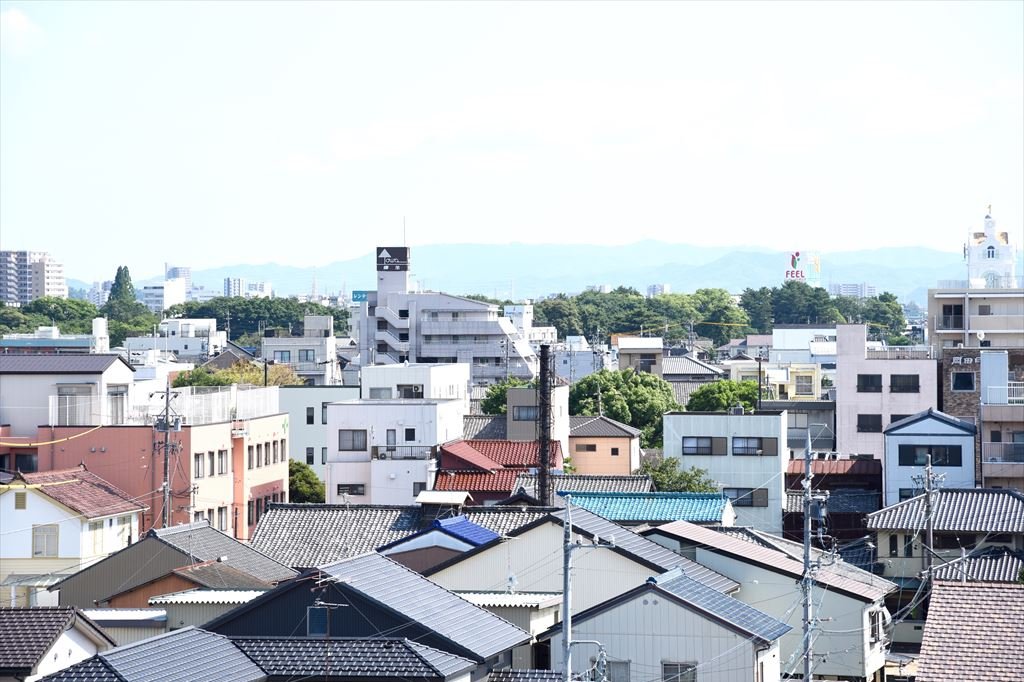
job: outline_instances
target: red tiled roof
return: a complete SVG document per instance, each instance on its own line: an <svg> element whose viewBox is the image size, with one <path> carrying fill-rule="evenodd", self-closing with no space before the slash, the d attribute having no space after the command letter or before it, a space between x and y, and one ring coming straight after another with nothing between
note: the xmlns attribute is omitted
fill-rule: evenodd
<svg viewBox="0 0 1024 682"><path fill-rule="evenodd" d="M455 458L475 468L487 471L497 470L502 468L503 465L491 459L472 446L470 441L460 440L443 445L442 449L444 454ZM473 442L483 442L481 441L472 441Z"/></svg>
<svg viewBox="0 0 1024 682"><path fill-rule="evenodd" d="M442 471L437 474L434 489L445 491L465 491L471 494L475 492L502 492L507 494L511 492L517 476L523 471L519 469L500 469L494 472L460 471Z"/></svg>
<svg viewBox="0 0 1024 682"><path fill-rule="evenodd" d="M21 478L29 485L40 486L39 491L58 502L88 518L95 518L139 511L147 509L145 505L133 500L130 495L89 471L83 467L73 469L20 474Z"/></svg>
<svg viewBox="0 0 1024 682"><path fill-rule="evenodd" d="M540 465L539 441L474 440L460 440L444 445L442 449L462 458L461 454L452 451L453 446L464 444L474 451L485 460L494 462L502 466L511 467L535 467ZM552 464L561 463L562 454L559 441L551 440L551 447ZM487 470L495 467L486 466Z"/></svg>
<svg viewBox="0 0 1024 682"><path fill-rule="evenodd" d="M879 475L882 470L881 460L873 459L869 460L863 459L816 460L816 459L811 462L813 475ZM787 467L787 474L804 474L805 462L801 459L789 460Z"/></svg>

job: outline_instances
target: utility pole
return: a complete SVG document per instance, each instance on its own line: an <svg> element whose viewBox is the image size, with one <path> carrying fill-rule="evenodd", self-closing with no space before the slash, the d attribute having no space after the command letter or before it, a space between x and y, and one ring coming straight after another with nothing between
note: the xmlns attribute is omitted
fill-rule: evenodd
<svg viewBox="0 0 1024 682"><path fill-rule="evenodd" d="M803 603L803 649L804 667L803 678L804 682L811 682L812 656L813 645L811 639L813 600L812 589L813 585L811 561L811 525L812 461L811 438L809 429L807 430L804 467L803 492L804 530L803 541L803 574L802 581ZM759 371L760 369L760 354L759 356Z"/></svg>
<svg viewBox="0 0 1024 682"><path fill-rule="evenodd" d="M932 557L934 541L933 532L933 509L932 496L934 483L942 477L934 475L932 464L932 452L927 452L926 457L925 473L921 476L915 476L914 481L923 485L925 493L924 497L925 511L926 546L922 554L924 562L924 569L925 579L930 589L932 582Z"/></svg>
<svg viewBox="0 0 1024 682"><path fill-rule="evenodd" d="M170 426L169 420L170 412L170 379L168 375L165 389L164 430L163 455L163 512L162 527L166 528L170 527L171 512L171 499L169 477L169 458L170 444L169 440Z"/></svg>
<svg viewBox="0 0 1024 682"><path fill-rule="evenodd" d="M571 626L572 622L571 603L571 554L572 548L571 527L571 515L572 497L569 493L565 498L565 516L563 524L563 598L562 602L563 644L563 682L571 682L572 678L571 647Z"/></svg>
<svg viewBox="0 0 1024 682"><path fill-rule="evenodd" d="M538 474L538 484L541 504L545 506L551 506L551 489L549 471L551 464L551 387L550 364L550 346L542 343L540 350L539 403L538 407L540 468Z"/></svg>

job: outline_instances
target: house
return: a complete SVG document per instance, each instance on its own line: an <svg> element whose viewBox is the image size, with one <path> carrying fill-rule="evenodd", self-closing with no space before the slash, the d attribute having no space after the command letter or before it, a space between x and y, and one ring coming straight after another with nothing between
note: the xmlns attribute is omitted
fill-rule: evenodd
<svg viewBox="0 0 1024 682"><path fill-rule="evenodd" d="M826 374L832 374L836 368L836 325L775 324L772 328L772 340L770 345L769 360L778 363L807 363L818 364Z"/></svg>
<svg viewBox="0 0 1024 682"><path fill-rule="evenodd" d="M942 563L961 558L966 549L983 550L989 547L1002 546L1016 550L1024 550L1024 495L1015 491L986 489L955 489L941 488L933 491L931 496L933 545L930 549L926 547L925 522L927 505L924 493L867 515L867 530L874 533L881 575L898 583L901 589L889 598L889 610L894 613L902 609L908 614L894 629L894 642L913 644L920 643L924 625L924 612L914 599L921 584L920 578L929 566L938 568Z"/></svg>
<svg viewBox="0 0 1024 682"><path fill-rule="evenodd" d="M662 492L629 493L615 492L590 493L571 493L571 503L623 526L653 526L677 520L684 520L693 523L721 526L732 526L736 516L729 499L720 493Z"/></svg>
<svg viewBox="0 0 1024 682"><path fill-rule="evenodd" d="M97 653L115 647L114 641L99 627L74 607L0 607L0 679L4 682L32 682L82 661Z"/></svg>
<svg viewBox="0 0 1024 682"><path fill-rule="evenodd" d="M811 486L813 490L828 491L829 496L826 502L828 534L837 539L849 541L864 537L864 521L866 514L876 511L882 507L882 460L842 457L835 453L820 452L811 462ZM803 481L805 470L805 461L801 458L789 460L786 475L786 505L783 516L784 537L793 540L802 541L804 529L803 522Z"/></svg>
<svg viewBox="0 0 1024 682"><path fill-rule="evenodd" d="M936 581L971 582L980 582L991 583L1000 582L1013 583L1019 581L1024 565L1024 550L1013 549L1005 545L994 545L985 547L972 549L968 552L964 552L961 558L951 560L934 568L933 576Z"/></svg>
<svg viewBox="0 0 1024 682"><path fill-rule="evenodd" d="M227 346L227 331L218 331L216 319L198 319L177 318L161 320L155 335L125 338L125 347L129 355L151 350L157 350L174 353L179 358L203 362L221 353Z"/></svg>
<svg viewBox="0 0 1024 682"><path fill-rule="evenodd" d="M141 514L147 507L83 467L67 470L16 474L0 486L0 579L3 601L12 606L57 605L45 589L66 575L76 572L129 545L139 536Z"/></svg>
<svg viewBox="0 0 1024 682"><path fill-rule="evenodd" d="M762 399L760 409L772 411L785 411L787 415L787 446L790 459L802 459L806 449L807 436L811 436L811 450L817 453L828 452L836 452L835 417L836 404L834 400L786 400Z"/></svg>
<svg viewBox="0 0 1024 682"><path fill-rule="evenodd" d="M530 641L529 634L489 612L474 605L405 567L379 554L372 552L304 572L298 579L289 581L206 624L207 630L232 637L373 637L385 632L391 637L406 638L475 662L474 679L490 670L510 667L511 649Z"/></svg>
<svg viewBox="0 0 1024 682"><path fill-rule="evenodd" d="M518 475L540 467L540 443L536 441L529 442L468 440L459 439L443 444L439 452L439 469L434 486L435 490L468 492L476 502L486 504L505 499L513 492L513 486ZM550 469L562 469L562 451L558 441L552 440L550 444Z"/></svg>
<svg viewBox="0 0 1024 682"><path fill-rule="evenodd" d="M341 367L338 360L336 339L334 335L334 317L327 315L304 315L302 336L276 336L276 330L268 330L262 339L261 356L265 362L288 365L306 383L312 385L332 385L341 383Z"/></svg>
<svg viewBox="0 0 1024 682"><path fill-rule="evenodd" d="M604 344L591 345L584 336L570 336L566 337L563 343L553 345L551 350L554 373L560 379L568 382L570 386L581 379L591 374L605 369L612 370L617 369L617 362L610 351L608 346Z"/></svg>
<svg viewBox="0 0 1024 682"><path fill-rule="evenodd" d="M739 339L732 339L716 349L718 360L723 361L732 358L755 358L759 356L768 358L774 340L772 334L751 334Z"/></svg>
<svg viewBox="0 0 1024 682"><path fill-rule="evenodd" d="M419 572L441 563L451 557L497 539L499 535L493 531L470 521L463 515L441 519L436 519L424 529L393 542L376 548L378 552L407 567Z"/></svg>
<svg viewBox="0 0 1024 682"><path fill-rule="evenodd" d="M587 475L629 475L640 467L640 430L604 416L571 416L569 420L569 456L576 473Z"/></svg>
<svg viewBox="0 0 1024 682"><path fill-rule="evenodd" d="M461 597L479 607L489 611L527 632L534 638L546 631L558 621L562 603L562 592L534 592L510 591L506 589L480 592L455 592ZM488 682L495 680L495 674L507 674L511 671L531 669L531 666L539 666L551 660L541 646L536 646L531 642L513 648L511 662L512 668L493 672Z"/></svg>
<svg viewBox="0 0 1024 682"><path fill-rule="evenodd" d="M534 441L540 438L540 391L535 387L512 387L506 391L506 439L513 441ZM558 443L564 454L570 446L571 428L571 418L569 414L569 385L552 385L550 396L550 438Z"/></svg>
<svg viewBox="0 0 1024 682"><path fill-rule="evenodd" d="M782 533L782 512L784 500L784 477L788 460L785 454L787 431L787 413L772 411L759 411L755 413L703 412L670 412L664 415L664 456L677 458L682 469L696 467L706 470L710 478L718 482L723 493L729 498L736 513L736 524L778 534Z"/></svg>
<svg viewBox="0 0 1024 682"><path fill-rule="evenodd" d="M664 357L662 361L662 378L671 383L682 382L708 383L719 380L723 377L725 370L721 367L710 364L690 355Z"/></svg>
<svg viewBox="0 0 1024 682"><path fill-rule="evenodd" d="M780 641L780 654L783 661L792 660L802 651L802 614L797 607L801 598L801 581L804 571L801 546L755 531L727 529L723 532L680 521L647 530L646 536L733 580L741 586L733 597L793 627ZM828 623L815 634L815 650L831 652L815 665L815 676L834 676L849 680L876 680L885 662L886 644L885 628L891 618L883 600L897 585L841 561L830 563L826 560L813 574L812 596L816 618ZM823 554L817 551L813 557L821 559Z"/></svg>
<svg viewBox="0 0 1024 682"><path fill-rule="evenodd" d="M614 335L612 339L612 345L618 350L618 366L620 370L631 368L638 372L650 373L660 377L663 373L663 358L664 346L662 337L645 337Z"/></svg>
<svg viewBox="0 0 1024 682"><path fill-rule="evenodd" d="M135 608L131 609L117 608L88 608L80 611L105 631L119 646L146 639L165 633L167 629L166 610L158 608Z"/></svg>
<svg viewBox="0 0 1024 682"><path fill-rule="evenodd" d="M55 682L148 682L152 680L179 679L191 682L287 682L298 679L343 682L371 679L382 682L470 682L470 673L477 667L473 661L441 651L406 638L385 637L365 638L323 638L224 637L200 628L188 627L105 652L47 678Z"/></svg>
<svg viewBox="0 0 1024 682"><path fill-rule="evenodd" d="M293 577L296 572L202 521L163 529L152 529L138 542L71 576L52 586L50 590L60 590L60 604L87 608L133 590L132 598L146 606L149 597L200 584L200 575L225 574L219 568L176 575L182 581L160 582L155 580L173 573L178 569L203 562L219 562L268 584ZM135 589L145 585L149 587L142 589Z"/></svg>
<svg viewBox="0 0 1024 682"><path fill-rule="evenodd" d="M119 591L100 601L102 606L115 609L130 608L145 608L151 600L152 595L167 594L184 590L203 588L223 590L264 590L272 588L272 582L257 577L243 570L233 567L228 562L217 559L195 563L177 568L167 574L141 584Z"/></svg>
<svg viewBox="0 0 1024 682"><path fill-rule="evenodd" d="M200 367L211 372L230 368L241 362L247 363L255 361L256 356L247 349L228 339L225 343L224 347L221 352L203 363Z"/></svg>
<svg viewBox="0 0 1024 682"><path fill-rule="evenodd" d="M823 373L820 365L815 363L781 362L777 361L759 362L753 359L737 359L725 361L728 368L728 378L734 381L751 381L760 384L762 391L762 397L773 400L801 402L806 401L816 401L821 399Z"/></svg>
<svg viewBox="0 0 1024 682"><path fill-rule="evenodd" d="M932 591L928 619L925 625L916 678L917 682L958 682L969 679L975 682L999 682L1024 679L1024 583L978 583L936 582Z"/></svg>
<svg viewBox="0 0 1024 682"><path fill-rule="evenodd" d="M572 671L583 671L592 667L598 658L598 641L608 659L607 679L613 681L639 679L684 680L702 679L745 680L752 682L778 682L781 673L780 638L792 630L791 626L763 612L688 577L683 569L678 568L652 577L635 588L574 615L572 619L572 639L581 643L572 650ZM558 623L539 638L550 642L552 667L558 669L564 665L562 624Z"/></svg>
<svg viewBox="0 0 1024 682"><path fill-rule="evenodd" d="M917 414L911 415L891 424L884 429L885 448L884 475L884 503L890 505L910 498L921 492L925 466L930 462L935 471L944 475L943 485L950 488L973 488L975 483L974 445L976 429L975 425L930 408Z"/></svg>
<svg viewBox="0 0 1024 682"><path fill-rule="evenodd" d="M165 594L149 598L149 606L164 610L166 621L166 628L172 631L184 627L199 626L250 601L264 593L267 589L224 589L196 588Z"/></svg>
<svg viewBox="0 0 1024 682"><path fill-rule="evenodd" d="M331 440L327 418L327 407L330 403L358 399L360 390L358 386L314 385L282 386L279 391L279 409L289 415L289 458L308 464L322 481L326 481L328 444Z"/></svg>

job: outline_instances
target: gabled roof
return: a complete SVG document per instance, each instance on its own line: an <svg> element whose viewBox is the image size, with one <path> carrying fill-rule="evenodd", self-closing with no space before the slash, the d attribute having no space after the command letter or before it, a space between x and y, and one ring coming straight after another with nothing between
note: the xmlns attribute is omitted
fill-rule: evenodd
<svg viewBox="0 0 1024 682"><path fill-rule="evenodd" d="M215 560L212 560L176 569L172 572L203 587L214 589L268 589L273 586L271 582L260 579L234 567L229 564Z"/></svg>
<svg viewBox="0 0 1024 682"><path fill-rule="evenodd" d="M295 576L295 571L271 558L251 546L240 542L220 531L212 528L206 520L199 522L174 526L164 529L152 529L143 538L152 537L193 557L200 562L214 561L219 558L226 557L231 566L263 581L274 582Z"/></svg>
<svg viewBox="0 0 1024 682"><path fill-rule="evenodd" d="M934 579L957 582L1016 582L1024 569L1024 551L1017 550L1004 546L991 546L972 552L962 559L955 559L936 567L933 572Z"/></svg>
<svg viewBox="0 0 1024 682"><path fill-rule="evenodd" d="M1002 682L1021 679L1024 663L1024 583L976 583L936 582L932 590L927 620L925 624L916 678L918 682L960 682L965 679L974 682Z"/></svg>
<svg viewBox="0 0 1024 682"><path fill-rule="evenodd" d="M469 440L476 439L503 440L507 439L507 415L465 415L463 423L463 438Z"/></svg>
<svg viewBox="0 0 1024 682"><path fill-rule="evenodd" d="M468 520L465 516L460 515L441 519L436 519L428 526L403 538L377 548L378 551L389 549L400 545L414 538L434 532L440 532L464 542L473 547L479 546L495 539L500 536L492 531Z"/></svg>
<svg viewBox="0 0 1024 682"><path fill-rule="evenodd" d="M21 474L17 475L29 486L38 486L38 491L88 519L138 512L149 508L136 501L127 493L87 470L83 465L73 469Z"/></svg>
<svg viewBox="0 0 1024 682"><path fill-rule="evenodd" d="M29 355L6 355L0 355L0 375L7 374L99 374L104 372L114 364L120 362L134 373L135 369L118 354L51 354Z"/></svg>
<svg viewBox="0 0 1024 682"><path fill-rule="evenodd" d="M656 528L651 531L695 544L700 548L795 578L803 577L803 566L801 562L777 548L769 546L767 542L753 542L736 535L728 534L683 521L677 521ZM841 571L835 567L823 567L815 573L815 582L832 590L863 601L872 602L882 599L888 593L896 589L896 585L852 566L844 566Z"/></svg>
<svg viewBox="0 0 1024 682"><path fill-rule="evenodd" d="M503 467L535 467L540 465L540 445L538 441L472 440L460 439L441 445L442 457L446 454L456 457L481 470L492 470ZM552 463L562 456L560 444L556 439L550 442Z"/></svg>
<svg viewBox="0 0 1024 682"><path fill-rule="evenodd" d="M458 459L466 465L481 471L494 471L504 468L502 464L488 457L464 440L458 440L446 444L442 446L442 454Z"/></svg>
<svg viewBox="0 0 1024 682"><path fill-rule="evenodd" d="M882 461L878 459L812 459L810 468L815 476L844 475L854 476L859 475L880 475L882 471ZM787 464L787 474L804 474L805 463L803 459L792 459Z"/></svg>
<svg viewBox="0 0 1024 682"><path fill-rule="evenodd" d="M41 659L64 632L75 627L76 623L90 634L93 639L112 647L116 644L93 622L73 607L34 607L30 608L0 607L0 675L27 676L34 674Z"/></svg>
<svg viewBox="0 0 1024 682"><path fill-rule="evenodd" d="M1024 533L1024 495L1016 491L1004 489L939 489L932 493L932 516L933 530L941 532L959 532ZM925 496L923 494L867 515L866 523L869 530L905 530L922 528L925 515Z"/></svg>
<svg viewBox="0 0 1024 682"><path fill-rule="evenodd" d="M649 522L684 520L694 523L722 523L728 499L720 493L660 492L631 493L617 492L591 493L577 492L572 494L573 505L581 507L612 521Z"/></svg>
<svg viewBox="0 0 1024 682"><path fill-rule="evenodd" d="M504 669L492 671L489 676L488 682L561 682L563 678L561 671L544 670L536 669Z"/></svg>
<svg viewBox="0 0 1024 682"><path fill-rule="evenodd" d="M673 356L662 359L662 375L684 374L691 375L698 374L702 374L710 376L720 376L725 372L722 368L713 366L698 359L690 356Z"/></svg>
<svg viewBox="0 0 1024 682"><path fill-rule="evenodd" d="M848 513L865 514L877 511L880 506L881 493L878 491L847 488L841 488L830 491L826 506L828 513ZM785 513L803 513L803 492L786 491Z"/></svg>
<svg viewBox="0 0 1024 682"><path fill-rule="evenodd" d="M570 416L570 427L569 436L579 438L599 438L603 437L622 438L637 438L642 434L640 430L604 416Z"/></svg>
<svg viewBox="0 0 1024 682"><path fill-rule="evenodd" d="M495 471L459 471L447 470L438 472L434 486L436 490L449 491L465 491L471 494L478 493L510 493L519 470L501 468Z"/></svg>
<svg viewBox="0 0 1024 682"><path fill-rule="evenodd" d="M152 606L164 606L172 604L243 604L263 594L266 590L262 589L256 590L209 589L198 588L149 598L148 603Z"/></svg>
<svg viewBox="0 0 1024 682"><path fill-rule="evenodd" d="M557 493L570 492L575 494L585 492L600 493L604 492L641 493L653 490L653 482L649 476L559 474L552 473L550 477L552 489ZM528 496L537 497L537 475L521 471L515 480L513 490L518 492L521 488ZM557 505L562 505L562 498L553 500Z"/></svg>
<svg viewBox="0 0 1024 682"><path fill-rule="evenodd" d="M909 416L888 425L883 431L884 434L896 433L908 426L929 419L941 422L956 429L961 431L966 434L972 434L976 433L976 426L970 422L966 422L945 413L935 410L931 407L926 410Z"/></svg>

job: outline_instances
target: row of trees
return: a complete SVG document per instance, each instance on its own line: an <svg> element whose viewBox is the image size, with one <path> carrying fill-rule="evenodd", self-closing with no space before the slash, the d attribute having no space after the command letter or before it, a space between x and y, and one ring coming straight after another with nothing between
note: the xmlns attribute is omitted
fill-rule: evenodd
<svg viewBox="0 0 1024 682"><path fill-rule="evenodd" d="M314 303L304 303L288 298L257 298L220 297L205 301L192 301L172 306L166 311L169 317L216 318L219 329L226 330L230 327L230 339L245 345L258 345L261 332L266 329L281 329L294 334L301 334L304 315L332 315L334 319L334 330L336 334L344 334L348 328L348 310L329 307Z"/></svg>

